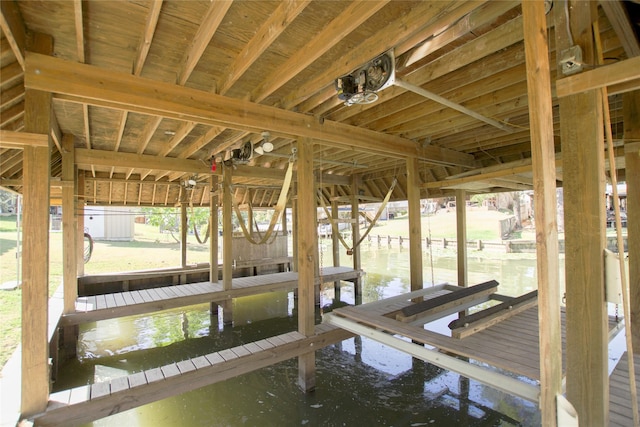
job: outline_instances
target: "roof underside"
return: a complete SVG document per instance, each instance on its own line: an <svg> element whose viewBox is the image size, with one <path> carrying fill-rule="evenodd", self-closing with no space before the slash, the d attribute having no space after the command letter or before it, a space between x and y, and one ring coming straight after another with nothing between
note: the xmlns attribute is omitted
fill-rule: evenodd
<svg viewBox="0 0 640 427"><path fill-rule="evenodd" d="M194 205L209 205L209 178L212 159L220 162L249 140L258 147L266 130L275 149L234 170L235 200L266 208L276 203L285 169L299 140L314 144L314 169L327 197L345 197L351 194L350 175L360 174L363 200L382 200L396 177L398 181L391 200L407 199L406 157L418 156L422 198L448 196L455 187L472 192L513 191L532 189L532 175L525 167L477 181L457 180L448 185L442 181L529 164L531 155L524 48L520 2L402 1L359 2L339 1L44 1L2 2L1 75L1 130L24 132L25 81L29 87L29 54L25 62L14 50L22 30L27 41L38 33L53 37L53 56L78 73L79 94L69 83L53 89L54 119L51 177L61 177L61 139L72 134L80 173L85 175L84 193L88 204L173 206L186 199ZM347 106L336 96L335 78L350 73L386 51L394 51L397 84L380 91L374 103ZM636 25L627 18L636 5L613 1L599 7L599 32L607 63L627 59L638 47ZM1 148L0 186L21 193L22 149ZM98 93L102 73L116 81L127 81L130 98ZM622 140L622 95L614 94L609 97L614 141ZM153 170L153 158L188 159L201 167L171 170L161 163ZM483 121L423 96L423 89L487 118ZM553 13L548 14L550 63L557 64L554 42ZM558 105L554 94L555 151L560 152ZM182 183L191 177L197 181L195 188L187 191ZM167 94L168 106L157 101L160 94ZM107 152L106 161L97 161L98 154ZM134 153L145 161L132 161ZM550 79L555 85L555 68Z"/></svg>

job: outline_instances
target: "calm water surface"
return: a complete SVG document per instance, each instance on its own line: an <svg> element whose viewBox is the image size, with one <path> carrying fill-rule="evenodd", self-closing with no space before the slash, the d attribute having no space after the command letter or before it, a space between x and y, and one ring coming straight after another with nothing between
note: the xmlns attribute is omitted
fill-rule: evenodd
<svg viewBox="0 0 640 427"><path fill-rule="evenodd" d="M314 393L304 394L297 387L297 360L293 359L252 373L134 409L94 422L94 426L434 426L536 426L540 424L539 412L534 404L505 394L413 358L365 338L356 337L317 352L317 386ZM81 330L78 358L62 367L55 386L57 390L105 380L197 356L297 329L296 308L292 293L282 292L238 299L234 304L235 327L223 327L217 316L211 317L207 305L167 311L150 316L135 316L84 325ZM363 267L367 272L363 284L363 303L409 291L409 249L363 243L362 254ZM488 259L485 254L470 252L468 263L470 284L495 279L500 282L499 293L518 296L536 288L535 260L529 255L509 255L507 259ZM431 286L432 277L436 283L456 281L455 253L424 251L424 286ZM334 307L354 302L353 286L342 285L339 302L332 288L325 288L321 295L321 313ZM320 256L326 266L332 257L327 245ZM343 251L341 265L350 265L351 260Z"/></svg>

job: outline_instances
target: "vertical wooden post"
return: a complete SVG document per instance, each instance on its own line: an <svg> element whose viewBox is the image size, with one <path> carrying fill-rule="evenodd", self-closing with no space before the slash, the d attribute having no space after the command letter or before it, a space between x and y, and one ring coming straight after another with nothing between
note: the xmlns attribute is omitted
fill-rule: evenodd
<svg viewBox="0 0 640 427"><path fill-rule="evenodd" d="M223 275L223 288L229 291L232 287L233 261L232 244L233 237L232 214L232 196L231 192L232 176L232 168L224 166L223 171ZM233 320L232 309L232 300L228 300L222 303L223 309L223 324L231 324Z"/></svg>
<svg viewBox="0 0 640 427"><path fill-rule="evenodd" d="M353 221L352 228L353 255L353 266L354 270L359 270L362 268L361 263L361 259L360 248L356 246L356 244L360 238L359 211L359 188L361 181L361 176L356 174L352 176L352 186L351 184L352 197L351 216ZM359 277L354 280L354 286L355 304L362 304L362 281Z"/></svg>
<svg viewBox="0 0 640 427"><path fill-rule="evenodd" d="M640 354L640 90L624 94L623 102L624 112L625 165L626 172L625 177L627 188L627 228L629 264L630 316L633 349L635 354Z"/></svg>
<svg viewBox="0 0 640 427"><path fill-rule="evenodd" d="M340 223L337 222L339 218L339 213L338 202L334 199L338 196L337 190L337 186L334 184L331 188L331 194L332 198L331 203L331 219L336 225L335 229L332 225L332 248L333 266L340 266L340 243L339 239ZM339 280L334 282L335 299L339 301L340 299L340 288L341 284ZM338 233L334 232L336 229Z"/></svg>
<svg viewBox="0 0 640 427"><path fill-rule="evenodd" d="M48 298L49 280L49 219L50 165L52 97L50 93L29 89L25 90L25 101L24 130L28 132L49 135L49 147L25 147L23 151L23 203L22 290L22 344L21 413L24 418L43 411L47 405L49 394ZM50 54L53 48L53 41L51 37L35 33L32 49L37 52Z"/></svg>
<svg viewBox="0 0 640 427"><path fill-rule="evenodd" d="M187 229L188 225L187 208L186 198L180 203L180 216L181 224L180 228L181 238L180 237L181 245L181 266L184 268L187 264Z"/></svg>
<svg viewBox="0 0 640 427"><path fill-rule="evenodd" d="M292 215L292 262L293 260L292 271L298 272L298 237L299 233L298 220L298 205L298 185L295 181L292 184L293 197L292 198L292 209L291 207ZM295 289L294 293L297 297L297 289Z"/></svg>
<svg viewBox="0 0 640 427"><path fill-rule="evenodd" d="M63 283L64 299L63 313L67 314L75 311L75 302L78 296L77 281L77 266L78 266L76 245L78 241L76 234L77 232L77 223L75 218L76 196L75 198L77 183L75 169L75 158L74 139L73 135L65 134L62 140L62 179L63 183L62 192L63 268Z"/></svg>
<svg viewBox="0 0 640 427"><path fill-rule="evenodd" d="M210 210L209 215L209 241L210 245L209 249L210 253L209 262L210 266L209 273L209 278L211 283L218 283L219 279L219 263L218 259L219 255L219 249L218 240L219 233L218 222L218 202L219 198L218 187L218 175L211 175L209 181L210 193L209 198L209 206ZM210 302L210 313L212 316L218 314L218 304L214 302Z"/></svg>
<svg viewBox="0 0 640 427"><path fill-rule="evenodd" d="M315 259L317 251L317 237L315 220L316 214L313 167L313 146L311 140L306 138L299 141L297 153L298 157L297 179L298 189L298 210L297 215L298 247L297 257L298 271L298 331L308 337L315 333ZM315 387L315 351L310 352L298 357L299 371L299 387L305 391L312 391Z"/></svg>
<svg viewBox="0 0 640 427"><path fill-rule="evenodd" d="M254 220L253 207L251 202L253 197L253 190L251 189L247 189L248 194L247 198L249 202L247 205L247 228L249 232L250 235L253 235L255 227L254 222Z"/></svg>
<svg viewBox="0 0 640 427"><path fill-rule="evenodd" d="M409 227L410 275L411 291L419 290L423 288L423 275L421 235L420 189L420 182L418 158L408 158L406 162L407 166L407 191L408 205Z"/></svg>
<svg viewBox="0 0 640 427"><path fill-rule="evenodd" d="M556 212L556 180L554 146L552 103L549 65L548 58L548 45L544 5L542 1L534 2L523 1L523 20L525 39L525 50L528 90L534 186L537 252L538 296L541 387L540 405L543 426L557 426L557 396L561 394L562 364L558 251Z"/></svg>
<svg viewBox="0 0 640 427"><path fill-rule="evenodd" d="M565 217L565 235L566 329L566 397L576 409L581 425L603 426L608 424L609 403L608 362L607 356L608 344L607 314L604 291L604 273L603 250L605 246L604 153L602 98L600 90L593 90L559 99L563 164L564 209ZM597 3L586 1L575 1L571 3L568 25L566 10L563 4L554 4L556 52L561 52L572 45L581 46L584 64L595 64L596 60L593 38L592 24L597 18ZM551 202L540 203L536 201L536 206L545 205ZM550 298L544 300L545 304L554 302ZM538 53L534 59L539 64L540 58ZM572 35L567 34L567 28L571 29ZM536 223L540 219L536 210ZM543 353L542 360L548 360ZM559 65L558 76L562 73ZM539 304L539 309L546 308Z"/></svg>
<svg viewBox="0 0 640 427"><path fill-rule="evenodd" d="M458 286L468 286L467 251L466 220L466 190L457 189L455 192L456 198L456 226L457 248L457 274Z"/></svg>
<svg viewBox="0 0 640 427"><path fill-rule="evenodd" d="M77 266L77 277L84 276L85 272L84 259L84 230L85 220L84 216L85 196L84 194L85 190L85 176L84 171L78 170L77 173L77 202L75 212L76 212L77 232L76 234L77 238L76 250L77 248L77 256L76 260Z"/></svg>
<svg viewBox="0 0 640 427"><path fill-rule="evenodd" d="M210 178L210 215L209 220L210 258L210 282L217 283L219 274L218 247L219 236L218 223L218 176L213 174Z"/></svg>

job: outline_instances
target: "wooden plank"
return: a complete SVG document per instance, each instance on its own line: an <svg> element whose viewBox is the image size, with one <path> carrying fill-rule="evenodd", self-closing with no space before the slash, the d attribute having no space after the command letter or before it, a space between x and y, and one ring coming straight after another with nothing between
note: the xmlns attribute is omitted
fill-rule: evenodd
<svg viewBox="0 0 640 427"><path fill-rule="evenodd" d="M235 353L230 349L226 349L219 352L218 353L220 357L221 357L227 362L234 359L238 358L238 355Z"/></svg>
<svg viewBox="0 0 640 427"><path fill-rule="evenodd" d="M192 360L188 359L186 360L180 361L176 363L177 366L181 374L182 373L183 374L197 369L195 365Z"/></svg>
<svg viewBox="0 0 640 427"><path fill-rule="evenodd" d="M91 389L90 396L91 399L95 399L110 395L110 382L98 382L100 383L95 383L91 385Z"/></svg>
<svg viewBox="0 0 640 427"><path fill-rule="evenodd" d="M165 378L166 379L171 377L180 375L180 371L175 363L172 363L174 364L166 365L161 367L161 370Z"/></svg>
<svg viewBox="0 0 640 427"><path fill-rule="evenodd" d="M211 365L215 365L221 363L225 361L220 355L219 353L210 353L212 354L207 354L205 357L207 360Z"/></svg>
<svg viewBox="0 0 640 427"><path fill-rule="evenodd" d="M444 305L457 302L470 297L475 297L481 294L489 294L495 292L498 286L498 282L493 280L458 290L449 294L429 299L420 303L416 303L403 309L402 312L402 320L405 321L415 320L415 316L419 314L428 312Z"/></svg>
<svg viewBox="0 0 640 427"><path fill-rule="evenodd" d="M474 313L452 321L449 323L448 327L453 330L483 319L496 313L499 313L504 310L509 310L519 303L532 299L537 299L538 292L537 290L515 298L511 298L507 301L479 311Z"/></svg>
<svg viewBox="0 0 640 427"><path fill-rule="evenodd" d="M207 359L205 356L200 356L193 359L192 360L193 363L197 370L198 369L202 369L211 366L211 364Z"/></svg>
<svg viewBox="0 0 640 427"><path fill-rule="evenodd" d="M251 350L250 352L245 346L241 345L242 346L237 346L230 349L233 353L239 357L242 357L251 354Z"/></svg>
<svg viewBox="0 0 640 427"><path fill-rule="evenodd" d="M591 70L557 80L556 81L556 93L559 98L565 97L617 84L637 81L638 86L633 88L633 90L640 89L640 56L639 56L601 66ZM629 92L632 89L628 88Z"/></svg>
<svg viewBox="0 0 640 427"><path fill-rule="evenodd" d="M136 303L131 293L129 292L122 292L121 295L125 302L125 305L132 305Z"/></svg>
<svg viewBox="0 0 640 427"><path fill-rule="evenodd" d="M106 304L107 308L112 308L117 307L117 304L115 298L113 294L106 294L105 297Z"/></svg>
<svg viewBox="0 0 640 427"><path fill-rule="evenodd" d="M160 368L151 368L153 369L145 370L144 373L148 384L164 380L164 376Z"/></svg>
<svg viewBox="0 0 640 427"><path fill-rule="evenodd" d="M127 304L123 295L123 293L117 293L113 295L117 307L122 307L127 305Z"/></svg>
<svg viewBox="0 0 640 427"><path fill-rule="evenodd" d="M138 372L127 376L130 388L133 388L145 385L147 384L147 380L146 376L144 372Z"/></svg>
<svg viewBox="0 0 640 427"><path fill-rule="evenodd" d="M147 379L155 377L155 381L148 381L147 385L131 388L125 391L114 393L107 397L87 401L74 406L62 405L55 408L50 407L50 411L39 417L37 423L44 425L72 425L82 424L171 396L179 394L256 370L291 358L307 352L312 348L319 348L342 340L352 335L339 329L332 329L328 333L305 338L300 341L284 344L276 349L271 349L254 354L250 353L243 357L238 357L227 362L217 362L208 367L187 372L164 379L162 373L164 367L144 372ZM153 376L150 371L156 372ZM208 354L205 358L210 359Z"/></svg>
<svg viewBox="0 0 640 427"><path fill-rule="evenodd" d="M111 393L115 393L130 389L129 388L129 384L128 377L124 376L126 377L119 377L115 378L110 381L111 385Z"/></svg>
<svg viewBox="0 0 640 427"><path fill-rule="evenodd" d="M507 308L503 308L500 312L497 312L482 319L474 322L467 326L464 325L458 328L452 329L452 336L455 338L461 339L490 327L508 318L516 315L519 313L537 305L537 298L533 299L525 300Z"/></svg>

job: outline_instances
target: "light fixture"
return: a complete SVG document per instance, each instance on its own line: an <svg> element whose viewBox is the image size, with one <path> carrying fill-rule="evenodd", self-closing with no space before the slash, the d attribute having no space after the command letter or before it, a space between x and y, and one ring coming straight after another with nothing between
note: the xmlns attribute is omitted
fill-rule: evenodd
<svg viewBox="0 0 640 427"><path fill-rule="evenodd" d="M268 131L264 131L261 135L263 139L262 143L258 146L255 146L253 152L258 155L262 155L265 153L269 153L273 151L274 147L273 143L269 142L270 137L270 133Z"/></svg>

